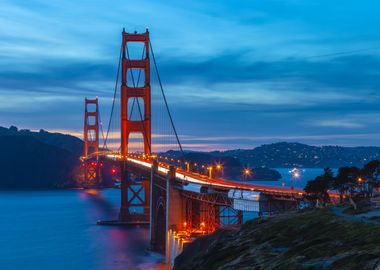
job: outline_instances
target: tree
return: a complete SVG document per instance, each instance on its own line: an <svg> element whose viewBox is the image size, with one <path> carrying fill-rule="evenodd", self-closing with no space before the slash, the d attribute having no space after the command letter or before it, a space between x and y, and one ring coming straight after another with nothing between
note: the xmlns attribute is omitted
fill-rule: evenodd
<svg viewBox="0 0 380 270"><path fill-rule="evenodd" d="M325 168L324 170L324 174L320 176L317 176L314 180L310 181L306 184L305 191L310 199L315 201L316 203L321 202L323 206L324 205L330 201L328 191L331 187L333 183L334 179L333 173L331 169L329 168Z"/></svg>
<svg viewBox="0 0 380 270"><path fill-rule="evenodd" d="M361 170L356 167L340 167L337 175L334 179L333 184L332 186L339 191L340 195L340 199L341 203L343 201L343 197L345 194L351 196L354 191L358 185L357 181L360 175L360 171Z"/></svg>
<svg viewBox="0 0 380 270"><path fill-rule="evenodd" d="M364 188L365 194L368 197L372 197L373 193L373 189L376 187L379 187L380 169L380 162L377 160L373 160L364 165L364 166L361 171L363 182L362 184Z"/></svg>
<svg viewBox="0 0 380 270"><path fill-rule="evenodd" d="M12 126L9 127L9 130L12 132L17 133L18 132L18 128L17 127L12 125Z"/></svg>

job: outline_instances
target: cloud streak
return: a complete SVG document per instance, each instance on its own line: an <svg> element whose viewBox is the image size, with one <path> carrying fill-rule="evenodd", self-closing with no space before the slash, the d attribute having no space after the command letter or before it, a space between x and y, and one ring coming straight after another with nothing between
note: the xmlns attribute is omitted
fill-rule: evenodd
<svg viewBox="0 0 380 270"><path fill-rule="evenodd" d="M380 144L380 140L370 134L380 134L375 115L380 114L378 106L380 99L380 38L377 27L380 21L376 10L380 7L378 3L363 4L339 0L333 3L327 0L311 3L289 0L285 1L269 0L264 2L240 1L232 4L228 1L208 2L197 0L186 3L171 1L141 1L127 4L120 0L109 3L102 1L48 1L44 0L12 1L5 0L0 3L0 48L0 125L14 124L31 129L81 130L83 121L83 97L99 96L103 122L107 123L117 68L121 29L144 31L145 25L149 27L161 75L179 132L194 137L194 141L183 140L197 148L212 148L249 147L257 143L278 140L298 140L308 143L320 143L354 145L362 143ZM154 121L159 118L162 108L156 77L152 71ZM201 138L222 138L206 140L204 145L197 145ZM362 137L355 134L368 134Z"/></svg>

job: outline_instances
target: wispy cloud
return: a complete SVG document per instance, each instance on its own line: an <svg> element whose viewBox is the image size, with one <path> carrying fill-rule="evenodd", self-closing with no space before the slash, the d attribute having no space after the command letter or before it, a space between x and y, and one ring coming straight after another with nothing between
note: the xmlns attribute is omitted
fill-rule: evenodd
<svg viewBox="0 0 380 270"><path fill-rule="evenodd" d="M312 143L328 143L357 144L368 139L371 143L380 144L376 136L362 137L348 133L379 134L375 115L379 114L380 58L378 3L363 4L353 1L345 3L343 13L341 3L322 0L314 3L293 0L243 1L236 2L195 0L190 2L168 1L143 1L127 3L121 0L110 2L96 0L89 2L33 0L27 1L5 0L0 3L0 97L1 125L15 124L37 129L81 130L83 122L83 97L99 96L103 121L108 122L120 46L120 33L123 26L129 31L143 31L149 26L162 80L180 133L196 136L193 142L184 137L189 147L209 149L214 148L244 147L271 140L299 140ZM152 71L153 111L163 104L158 98L157 79ZM202 137L211 139L200 142ZM365 114L374 116L365 118Z"/></svg>

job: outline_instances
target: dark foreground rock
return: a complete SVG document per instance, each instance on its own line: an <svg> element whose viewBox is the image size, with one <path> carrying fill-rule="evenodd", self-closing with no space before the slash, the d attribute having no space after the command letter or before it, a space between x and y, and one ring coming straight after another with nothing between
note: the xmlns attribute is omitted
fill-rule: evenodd
<svg viewBox="0 0 380 270"><path fill-rule="evenodd" d="M220 230L211 235L199 239L187 246L182 254L176 258L174 270L205 269L286 269L380 269L380 227L359 222L349 222L335 216L328 210L314 210L274 217L262 220L249 221L238 230L229 229L225 230Z"/></svg>

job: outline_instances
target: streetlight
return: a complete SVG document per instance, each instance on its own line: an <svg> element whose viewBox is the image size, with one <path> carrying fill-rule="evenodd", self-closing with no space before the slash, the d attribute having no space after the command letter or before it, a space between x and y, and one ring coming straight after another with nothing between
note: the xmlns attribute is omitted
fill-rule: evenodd
<svg viewBox="0 0 380 270"><path fill-rule="evenodd" d="M291 177L292 181L292 184L291 189L294 189L294 181L300 177L300 170L296 168L294 168L290 171L289 172L291 173L292 179Z"/></svg>
<svg viewBox="0 0 380 270"><path fill-rule="evenodd" d="M357 179L358 185L359 183L359 187L361 191L362 193L363 191L363 178L362 177L358 177Z"/></svg>
<svg viewBox="0 0 380 270"><path fill-rule="evenodd" d="M205 232L205 226L206 226L205 222L202 222L200 223L201 231Z"/></svg>
<svg viewBox="0 0 380 270"><path fill-rule="evenodd" d="M213 168L214 167L211 166L207 167L207 169L209 173L209 178L211 179L212 178L212 174Z"/></svg>
<svg viewBox="0 0 380 270"><path fill-rule="evenodd" d="M243 174L244 180L247 180L248 178L251 174L251 170L247 168L246 167L243 171Z"/></svg>
<svg viewBox="0 0 380 270"><path fill-rule="evenodd" d="M217 171L219 172L218 176L221 177L223 177L224 173L224 168L223 167L219 162L216 166Z"/></svg>

